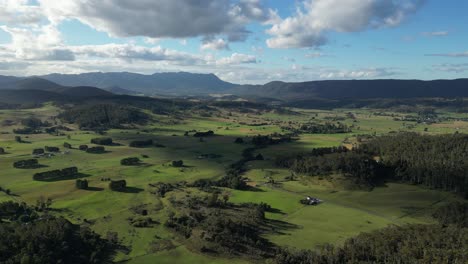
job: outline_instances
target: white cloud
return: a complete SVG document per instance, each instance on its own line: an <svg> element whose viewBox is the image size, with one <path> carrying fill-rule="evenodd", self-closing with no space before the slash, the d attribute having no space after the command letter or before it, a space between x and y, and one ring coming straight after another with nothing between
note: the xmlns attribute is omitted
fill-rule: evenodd
<svg viewBox="0 0 468 264"><path fill-rule="evenodd" d="M201 46L201 49L204 50L228 50L229 48L229 43L223 39L210 39L208 40L204 40Z"/></svg>
<svg viewBox="0 0 468 264"><path fill-rule="evenodd" d="M12 41L9 45L3 45L3 49L14 55L14 57L20 60L74 60L74 56L72 52L62 45L62 40L61 35L57 28L53 25L49 24L41 27L23 28L4 26L0 26L1 29L11 35Z"/></svg>
<svg viewBox="0 0 468 264"><path fill-rule="evenodd" d="M445 64L432 65L432 70L437 71L447 72L452 73L461 73L468 72L468 63L455 64L451 64L445 63Z"/></svg>
<svg viewBox="0 0 468 264"><path fill-rule="evenodd" d="M432 32L423 32L422 35L429 37L442 37L450 35L448 31L434 31Z"/></svg>
<svg viewBox="0 0 468 264"><path fill-rule="evenodd" d="M332 70L326 69L319 73L319 78L322 79L369 79L389 77L396 75L401 73L392 68L361 68L363 69L345 70Z"/></svg>
<svg viewBox="0 0 468 264"><path fill-rule="evenodd" d="M238 53L234 53L229 57L222 58L216 61L216 65L230 65L249 64L253 64L257 63L257 60L255 56L251 55L242 54Z"/></svg>
<svg viewBox="0 0 468 264"><path fill-rule="evenodd" d="M132 44L106 44L104 45L94 45L74 46L68 47L78 56L83 56L87 58L98 58L119 59L131 62L136 60L141 61L163 61L170 62L181 65L188 65L203 64L207 61L201 56L194 55L187 53L169 49L163 48L159 46L149 48Z"/></svg>
<svg viewBox="0 0 468 264"><path fill-rule="evenodd" d="M462 58L468 57L468 51L464 52L456 53L442 53L430 54L426 54L426 56L444 57Z"/></svg>
<svg viewBox="0 0 468 264"><path fill-rule="evenodd" d="M298 7L295 15L284 19L274 25L266 32L273 37L268 39L267 43L270 48L290 48L313 47L324 45L327 41L326 34L329 31L344 32L355 32L375 28L397 26L410 14L416 11L426 1L422 0L397 0L393 1L383 0L306 0Z"/></svg>
<svg viewBox="0 0 468 264"><path fill-rule="evenodd" d="M43 17L41 9L39 6L30 5L28 0L0 0L0 22L10 25L19 25L32 24L39 23Z"/></svg>

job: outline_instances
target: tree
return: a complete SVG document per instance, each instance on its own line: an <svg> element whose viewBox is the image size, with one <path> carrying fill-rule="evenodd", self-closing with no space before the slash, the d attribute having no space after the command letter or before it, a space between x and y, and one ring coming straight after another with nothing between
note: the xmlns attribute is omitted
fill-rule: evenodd
<svg viewBox="0 0 468 264"><path fill-rule="evenodd" d="M22 140L21 136L15 136L15 140L16 142L21 143L22 141Z"/></svg>
<svg viewBox="0 0 468 264"><path fill-rule="evenodd" d="M127 184L125 180L120 180L116 181L111 181L109 184L109 188L113 191L122 191L126 189L126 184Z"/></svg>
<svg viewBox="0 0 468 264"><path fill-rule="evenodd" d="M175 167L182 167L184 166L184 162L181 160L177 160L179 161L172 161L172 166Z"/></svg>
<svg viewBox="0 0 468 264"><path fill-rule="evenodd" d="M77 189L84 189L84 190L88 189L89 185L88 187L88 181L86 179L82 180L81 179L77 179L76 181L76 185L75 183Z"/></svg>

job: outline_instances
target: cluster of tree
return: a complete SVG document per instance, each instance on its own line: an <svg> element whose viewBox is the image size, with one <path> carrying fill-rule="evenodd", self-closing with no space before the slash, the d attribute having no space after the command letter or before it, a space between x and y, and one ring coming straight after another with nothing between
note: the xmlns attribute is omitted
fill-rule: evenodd
<svg viewBox="0 0 468 264"><path fill-rule="evenodd" d="M120 161L120 164L124 166L132 166L139 165L141 161L138 157L128 157L130 158L125 158Z"/></svg>
<svg viewBox="0 0 468 264"><path fill-rule="evenodd" d="M30 159L26 160L22 160L14 162L13 165L14 168L23 169L35 168L37 167L39 163L37 159Z"/></svg>
<svg viewBox="0 0 468 264"><path fill-rule="evenodd" d="M26 205L12 202L0 203L0 220L9 220L0 222L0 263L109 263L115 247L88 228L75 225L63 218L57 218L45 215L39 218L38 213ZM28 222L27 226L24 222Z"/></svg>
<svg viewBox="0 0 468 264"><path fill-rule="evenodd" d="M215 135L214 131L210 131L212 130L205 132L198 132L194 133L194 135L192 136L197 137L208 137L213 136Z"/></svg>
<svg viewBox="0 0 468 264"><path fill-rule="evenodd" d="M325 245L318 252L309 250L295 251L284 249L279 249L275 257L276 264L311 264L344 263L400 263L404 264L423 263L465 263L468 258L468 254L465 249L468 248L468 228L459 228L455 226L425 225L409 225L401 227L397 226L392 226L369 233L363 233L353 238L348 239L342 246Z"/></svg>
<svg viewBox="0 0 468 264"><path fill-rule="evenodd" d="M78 124L81 129L88 129L90 130L116 128L123 128L122 124L145 124L149 118L148 115L137 109L126 105L110 104L91 104L87 105L74 107L65 111L59 115L59 118L69 123L73 123Z"/></svg>
<svg viewBox="0 0 468 264"><path fill-rule="evenodd" d="M346 125L346 124L339 122L335 123L327 122L323 124L315 123L310 123L301 125L298 131L298 132L316 134L333 134L344 133L348 133L352 132L351 128Z"/></svg>
<svg viewBox="0 0 468 264"><path fill-rule="evenodd" d="M78 172L78 168L76 167L68 167L70 168L65 168L61 170L55 170L38 173L37 173L33 175L33 179L39 181L51 181L63 179L77 176Z"/></svg>
<svg viewBox="0 0 468 264"><path fill-rule="evenodd" d="M138 148L142 148L150 146L152 146L154 142L153 141L152 139L147 139L149 140L139 140L131 141L129 145L131 147Z"/></svg>
<svg viewBox="0 0 468 264"><path fill-rule="evenodd" d="M38 149L34 149L32 153L34 155L41 155L45 153L45 150L41 148L36 148Z"/></svg>
<svg viewBox="0 0 468 264"><path fill-rule="evenodd" d="M433 188L456 192L468 197L468 135L464 134L442 135L421 135L414 133L398 133L393 135L378 137L361 145L357 151L380 157L381 162L386 168L390 170L394 179L414 184L421 184Z"/></svg>
<svg viewBox="0 0 468 264"><path fill-rule="evenodd" d="M60 152L60 148L56 147L53 147L45 146L45 151L49 152L53 152L57 153L55 152Z"/></svg>
<svg viewBox="0 0 468 264"><path fill-rule="evenodd" d="M450 111L454 111L462 113L465 113L468 108L468 101L464 98L404 98L399 99L383 98L356 99L342 99L338 100L332 99L324 99L319 98L315 99L299 100L285 104L285 106L296 107L300 108L321 109L350 108L361 108L365 107L373 109L388 109L389 111L406 112L417 112L421 109L432 107L438 109L445 109Z"/></svg>
<svg viewBox="0 0 468 264"><path fill-rule="evenodd" d="M86 148L86 152L89 153L96 154L100 154L105 153L105 148L102 146L94 146L96 147L92 147Z"/></svg>
<svg viewBox="0 0 468 264"><path fill-rule="evenodd" d="M213 186L221 187L225 187L239 190L247 188L247 184L241 175L246 171L245 166L247 162L258 159L263 159L263 156L260 155L254 156L254 152L257 148L245 148L242 153L242 159L229 165L224 176L220 180L215 180L201 179L194 182L192 186L197 187L204 189L208 189Z"/></svg>
<svg viewBox="0 0 468 264"><path fill-rule="evenodd" d="M75 183L77 189L81 189L85 190L88 189L89 185L88 187L88 181L86 179L82 180L83 179L77 179Z"/></svg>
<svg viewBox="0 0 468 264"><path fill-rule="evenodd" d="M454 225L465 228L468 228L468 202L453 202L437 208L433 214L433 216L440 224L445 225Z"/></svg>
<svg viewBox="0 0 468 264"><path fill-rule="evenodd" d="M25 127L15 129L12 131L16 134L38 134L42 133L41 128L45 126L49 126L50 124L46 122L43 123L40 119L31 117L32 118L28 118L21 120L21 124Z"/></svg>
<svg viewBox="0 0 468 264"><path fill-rule="evenodd" d="M356 186L365 187L372 187L379 183L386 174L384 168L374 159L372 155L353 151L348 151L344 148L318 148L309 153L298 155L292 158L278 157L275 164L288 168L297 173L313 176L328 175L338 173L344 175L353 182Z"/></svg>
<svg viewBox="0 0 468 264"><path fill-rule="evenodd" d="M281 157L276 160L278 165L291 168L294 172L312 175L325 175L338 172L349 176L360 184L367 184L371 186L385 180L395 180L415 184L421 184L432 188L452 191L468 197L468 135L460 134L431 136L412 133L397 133L391 135L376 137L361 144L358 148L351 151L345 151L344 149L320 149L290 158L286 157ZM327 153L331 150L335 153Z"/></svg>
<svg viewBox="0 0 468 264"><path fill-rule="evenodd" d="M113 191L122 191L126 189L127 185L126 181L124 180L119 180L115 181L111 181L109 184L109 188Z"/></svg>
<svg viewBox="0 0 468 264"><path fill-rule="evenodd" d="M103 138L95 138L91 139L91 142L92 144L101 145L109 146L113 144L113 142L112 138L105 137Z"/></svg>
<svg viewBox="0 0 468 264"><path fill-rule="evenodd" d="M57 125L59 126L55 126L51 127L45 129L45 132L51 134L55 135L59 135L60 134L60 130L67 131L71 131L73 130L65 126Z"/></svg>
<svg viewBox="0 0 468 264"><path fill-rule="evenodd" d="M4 221L19 221L24 223L36 219L38 216L36 212L30 207L26 205L28 204L22 203L21 204L11 201L6 201L8 202L4 202L0 203L0 224Z"/></svg>
<svg viewBox="0 0 468 264"><path fill-rule="evenodd" d="M26 127L32 128L33 129L37 129L43 127L49 126L51 125L47 122L42 122L42 120L33 117L29 117L21 120L21 124Z"/></svg>
<svg viewBox="0 0 468 264"><path fill-rule="evenodd" d="M23 127L25 128L21 128L13 129L13 133L18 134L26 135L31 134L38 134L42 133L42 131L37 129L35 129L28 127Z"/></svg>
<svg viewBox="0 0 468 264"><path fill-rule="evenodd" d="M256 204L249 204L235 205L228 203L225 199L219 199L217 192L202 198L189 196L180 201L176 200L170 200L176 207L185 207L181 215L170 214L168 219L165 225L190 241L197 241L196 246L199 251L227 255L247 255L258 258L269 257L272 249L272 244L262 237L265 228L264 207Z"/></svg>

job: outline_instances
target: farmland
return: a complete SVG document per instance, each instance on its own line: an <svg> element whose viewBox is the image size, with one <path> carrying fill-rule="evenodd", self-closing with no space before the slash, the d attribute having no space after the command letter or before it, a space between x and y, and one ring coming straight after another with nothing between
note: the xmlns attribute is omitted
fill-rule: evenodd
<svg viewBox="0 0 468 264"><path fill-rule="evenodd" d="M172 115L164 115L147 112L151 119L147 124L123 128L113 128L104 132L82 130L75 124L65 123L56 117L62 110L50 103L36 109L0 110L0 146L7 152L0 156L0 186L10 193L0 192L0 201L15 201L35 205L40 199L51 199L50 213L67 219L73 223L88 226L103 237L115 232L123 249L117 251L113 260L131 263L152 263L155 258L160 263L247 263L261 261L244 256L219 255L200 252L194 244L165 226L171 213L180 211L171 200L187 197L210 195L205 190L190 185L198 180L223 178L227 167L242 158L243 150L253 146L250 140L253 136L287 133L286 127L295 128L307 123L339 122L351 128L351 132L333 134L297 133L292 141L255 148L254 155L262 154L263 160L249 160L242 175L250 189L238 190L221 186L217 188L234 206L252 202L268 204L273 209L266 212L265 217L275 227L261 235L276 245L301 249L311 249L328 243L340 245L347 239L360 233L380 229L390 225L403 225L413 223L427 224L436 223L431 215L437 207L461 199L457 194L399 182L389 182L368 190L348 189L338 175L327 177L313 177L298 174L293 180L284 180L292 174L291 170L277 166L275 159L279 156L308 152L315 148L345 146L349 148L356 146L358 134L376 136L405 131L417 132L428 135L462 133L468 131L468 122L457 120L457 114L446 112L439 113L447 119L432 123L401 121L409 114L372 109L302 110L293 108L283 114L274 110L251 111L247 113L233 109L214 108L209 111L187 111ZM32 117L69 128L56 134L46 133L19 135L12 131L20 127L20 120ZM76 189L75 178L46 181L33 181L33 174L76 166L79 171L78 178L87 180L89 187L85 189ZM60 151L49 156L39 156L38 161L41 166L33 169L18 169L11 166L14 162L32 158L32 151L46 146L59 147ZM95 154L78 149L80 145L96 146L90 140L100 137L113 138L113 144L105 147L105 153ZM180 186L162 196L156 195L151 184L164 183ZM305 206L298 201L309 195L323 199L323 203L317 206ZM108 181L126 180L125 191L111 191ZM139 148L129 147L131 141L149 139L155 143L151 146ZM120 160L129 157L138 157L141 163L136 166L122 166ZM196 137L190 131L214 131L214 136ZM141 218L151 218L151 224L143 227L132 224ZM173 161L183 160L183 166L173 166ZM234 143L237 138L245 139L243 144ZM64 148L64 142L71 144L71 149ZM15 140L15 136L21 136L21 141ZM144 217L140 213L144 209Z"/></svg>

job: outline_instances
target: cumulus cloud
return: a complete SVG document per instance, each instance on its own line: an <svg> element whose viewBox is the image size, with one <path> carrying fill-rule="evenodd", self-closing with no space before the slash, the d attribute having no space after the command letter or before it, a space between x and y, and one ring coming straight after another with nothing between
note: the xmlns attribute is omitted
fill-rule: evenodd
<svg viewBox="0 0 468 264"><path fill-rule="evenodd" d="M290 48L315 47L323 45L327 42L326 34L328 31L345 32L355 32L362 31L374 28L387 27L391 27L399 25L406 17L419 9L425 1L423 0L397 0L393 1L381 0L304 0L301 6L297 7L296 15L283 19L278 23L274 23L267 33L273 36L266 41L270 48Z"/></svg>
<svg viewBox="0 0 468 264"><path fill-rule="evenodd" d="M24 28L4 26L0 26L1 29L11 35L12 41L9 45L3 45L3 49L12 55L13 53L15 58L22 60L51 60L49 61L58 60L74 60L75 58L73 53L62 44L61 34L54 25L49 24L44 26L31 28Z"/></svg>
<svg viewBox="0 0 468 264"><path fill-rule="evenodd" d="M204 40L201 46L201 49L204 50L228 50L229 48L229 43L223 39L207 39L205 40Z"/></svg>
<svg viewBox="0 0 468 264"><path fill-rule="evenodd" d="M112 58L121 59L129 62L137 60L146 61L163 61L176 63L182 65L193 65L206 63L203 57L187 53L169 49L163 48L161 46L151 47L147 47L130 44L106 44L104 45L94 45L74 46L70 47L74 54L88 58Z"/></svg>
<svg viewBox="0 0 468 264"><path fill-rule="evenodd" d="M39 6L30 5L28 0L0 0L0 22L10 25L21 25L38 23L42 20L43 16L41 9Z"/></svg>
<svg viewBox="0 0 468 264"><path fill-rule="evenodd" d="M40 4L44 9L48 18L56 23L65 19L76 19L100 31L106 32L113 36L124 37L143 36L153 38L182 38L202 36L212 36L222 34L228 36L230 40L243 40L249 33L244 26L253 21L267 21L275 13L264 6L260 0L242 0L238 1L226 0L206 0L202 1L184 0L141 0L137 1L131 0L122 0L118 1L106 0L39 0Z"/></svg>

